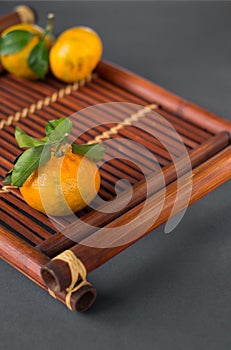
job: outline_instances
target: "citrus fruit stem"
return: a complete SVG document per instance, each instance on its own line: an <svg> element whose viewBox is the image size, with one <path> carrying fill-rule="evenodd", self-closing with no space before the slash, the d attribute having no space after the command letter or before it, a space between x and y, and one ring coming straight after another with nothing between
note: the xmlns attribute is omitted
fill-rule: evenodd
<svg viewBox="0 0 231 350"><path fill-rule="evenodd" d="M48 34L52 34L53 28L53 23L54 17L55 17L53 13L49 13L48 16L48 21L45 31L44 35L45 33L45 35Z"/></svg>

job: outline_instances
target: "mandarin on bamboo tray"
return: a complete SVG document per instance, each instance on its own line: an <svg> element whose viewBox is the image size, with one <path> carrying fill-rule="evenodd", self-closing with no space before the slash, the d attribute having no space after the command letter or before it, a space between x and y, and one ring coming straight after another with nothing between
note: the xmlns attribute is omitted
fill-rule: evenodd
<svg viewBox="0 0 231 350"><path fill-rule="evenodd" d="M231 150L230 141L231 123L205 110L126 70L108 62L100 61L93 73L85 79L74 83L66 83L59 81L50 74L43 80L33 81L24 80L4 72L1 76L1 112L0 132L1 166L0 171L1 181L12 167L15 158L20 152L14 137L15 126L18 126L33 137L42 138L46 124L50 119L57 120L63 115L70 116L74 129L79 135L76 142L80 144L101 142L107 146L104 161L100 166L101 184L98 197L94 199L91 205L70 216L50 218L26 204L17 188L2 186L1 194L0 254L2 258L73 310L84 312L92 305L96 297L96 289L87 281L87 274L97 268L163 223L167 222L173 211L175 215L231 178ZM0 19L0 30L23 20L16 11ZM133 187L127 186L121 179L127 180ZM29 21L35 21L30 13ZM120 192L116 196L116 188Z"/></svg>

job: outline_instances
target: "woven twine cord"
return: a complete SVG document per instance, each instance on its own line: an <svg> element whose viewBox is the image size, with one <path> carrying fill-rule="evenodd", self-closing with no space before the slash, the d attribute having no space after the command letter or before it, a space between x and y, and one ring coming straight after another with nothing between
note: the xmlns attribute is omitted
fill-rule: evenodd
<svg viewBox="0 0 231 350"><path fill-rule="evenodd" d="M84 86L88 82L90 82L95 75L90 75L89 77L82 81L67 85L66 87L59 90L59 91L55 92L50 96L48 96L27 108L25 108L20 112L18 112L14 115L9 116L6 120L2 120L0 123L0 130L4 128L5 126L9 126L18 121L22 118L26 118L30 113L34 113L37 110L41 110L44 106L48 106L51 102L52 103L56 102L58 98L62 98L67 95L69 95L74 91L78 90L79 86ZM87 142L88 145L98 143L100 143L105 140L109 139L113 135L118 134L119 130L123 129L125 126L130 125L137 121L151 111L157 109L159 106L156 104L150 104L141 109L137 112L126 118L115 126L95 137L94 139ZM3 194L9 193L11 189L18 188L15 186L8 185L4 186L0 189L0 195Z"/></svg>
<svg viewBox="0 0 231 350"><path fill-rule="evenodd" d="M87 281L86 276L87 278L87 272L85 267L81 260L77 258L75 254L70 250L66 250L54 258L53 257L52 261L57 260L61 260L67 263L69 267L71 274L71 282L68 288L66 288L66 303L67 307L71 310L73 310L71 306L71 295L82 287L86 285L92 285ZM56 297L54 292L49 289L48 290L51 296ZM76 284L79 280L79 279L83 280L78 284L76 286Z"/></svg>
<svg viewBox="0 0 231 350"><path fill-rule="evenodd" d="M137 112L133 114L129 117L125 119L124 120L108 130L97 136L92 140L86 143L89 144L100 143L105 140L110 138L113 135L118 134L119 130L123 129L124 127L128 125L132 125L133 123L138 121L139 119L143 117L152 110L154 110L158 108L159 106L155 104L150 104L141 109Z"/></svg>
<svg viewBox="0 0 231 350"><path fill-rule="evenodd" d="M30 114L32 114L36 112L36 110L40 110L44 107L56 102L58 99L71 94L72 92L77 91L80 86L84 86L87 82L90 82L95 75L90 75L84 80L79 81L81 82L76 82L72 84L69 84L65 87L57 91L53 92L51 96L47 96L43 99L36 102L36 103L32 104L28 107L24 108L21 112L17 112L13 115L7 116L9 117L5 120L1 120L0 123L0 130L4 129L4 127L11 126L14 122L18 122L21 119L27 118ZM11 189L19 188L17 186L5 185L7 186L3 186L0 190L0 195L3 194L9 193Z"/></svg>
<svg viewBox="0 0 231 350"><path fill-rule="evenodd" d="M43 107L48 106L52 103L54 103L60 98L62 98L69 95L73 92L78 90L80 86L84 86L86 83L91 81L94 75L90 75L85 79L78 82L72 83L74 84L69 84L63 88L57 91L53 92L50 96L46 96L45 98L38 101L25 108L21 111L9 116L6 120L1 120L0 123L0 130L4 128L5 126L9 126L18 121L29 116L29 114L32 114L36 112L36 110L41 110Z"/></svg>
<svg viewBox="0 0 231 350"><path fill-rule="evenodd" d="M19 187L10 185L6 185L4 186L0 189L0 194L2 194L9 193L11 189L16 189Z"/></svg>

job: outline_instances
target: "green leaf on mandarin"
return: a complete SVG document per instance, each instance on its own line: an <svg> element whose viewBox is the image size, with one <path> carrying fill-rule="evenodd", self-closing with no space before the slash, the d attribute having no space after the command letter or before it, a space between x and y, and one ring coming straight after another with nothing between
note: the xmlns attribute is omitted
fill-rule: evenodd
<svg viewBox="0 0 231 350"><path fill-rule="evenodd" d="M2 56L14 54L22 50L30 41L35 34L25 30L14 30L7 33L0 38L0 55Z"/></svg>
<svg viewBox="0 0 231 350"><path fill-rule="evenodd" d="M39 42L32 49L28 58L28 64L32 71L40 78L44 78L48 70L49 64L49 54L47 46L44 38L40 38Z"/></svg>

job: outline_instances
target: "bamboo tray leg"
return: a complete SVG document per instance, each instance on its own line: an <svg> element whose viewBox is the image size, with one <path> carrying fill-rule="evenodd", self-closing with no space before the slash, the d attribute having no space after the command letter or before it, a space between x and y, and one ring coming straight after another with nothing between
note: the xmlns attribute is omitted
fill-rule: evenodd
<svg viewBox="0 0 231 350"><path fill-rule="evenodd" d="M14 267L30 279L35 283L44 289L48 291L48 289L43 281L40 274L40 269L51 260L47 256L35 249L7 230L0 227L0 254L1 258ZM72 310L83 312L90 308L94 302L96 298L96 289L92 286L85 286L76 292L72 294L70 302ZM66 292L61 292L54 295L57 299L66 305Z"/></svg>

